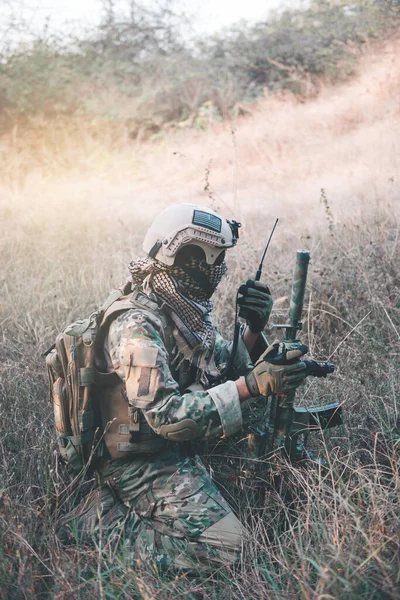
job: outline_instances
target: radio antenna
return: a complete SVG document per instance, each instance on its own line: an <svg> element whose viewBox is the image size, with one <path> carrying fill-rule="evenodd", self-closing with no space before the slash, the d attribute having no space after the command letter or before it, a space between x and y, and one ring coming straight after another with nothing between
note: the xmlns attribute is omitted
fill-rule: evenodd
<svg viewBox="0 0 400 600"><path fill-rule="evenodd" d="M264 260L270 243L276 227L279 220L279 218L277 218L273 227L266 246L260 263L255 277L255 281L259 281L261 277L263 265Z"/></svg>
<svg viewBox="0 0 400 600"><path fill-rule="evenodd" d="M231 369L234 362L235 357L237 350L240 332L240 324L237 317L241 316L237 309L237 305L239 293L239 290L236 295L235 312L235 318L234 337L231 351L228 362L225 367L216 381L220 381L228 374ZM259 281L261 276L263 263L271 240L279 219L277 218L274 225L270 235L265 249L259 266L256 275L255 280Z"/></svg>

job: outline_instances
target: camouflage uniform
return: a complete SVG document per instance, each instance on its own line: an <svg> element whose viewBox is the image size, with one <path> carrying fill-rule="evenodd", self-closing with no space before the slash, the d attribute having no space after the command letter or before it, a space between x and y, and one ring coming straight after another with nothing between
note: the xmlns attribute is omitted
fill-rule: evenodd
<svg viewBox="0 0 400 600"><path fill-rule="evenodd" d="M129 266L130 276L127 285L117 292L117 299L108 299L98 313L98 332L93 343L97 359L94 365L84 365L73 378L74 383L92 381L95 410L78 416L75 429L90 433L96 420L103 431L104 461L99 467L100 488L86 498L73 515L79 530L90 538L100 536L102 549L114 552L121 541L132 559L160 566L191 568L199 559L203 566L235 562L241 549L244 535L242 526L212 481L201 460L188 449L191 441L233 435L242 428L242 408L235 380L254 368L242 338L238 341L234 361L230 361L232 345L222 339L211 318L211 298L226 271L225 253L238 242L240 223L225 219L210 208L190 204L169 206L157 216L147 232L142 247L146 257L132 261ZM272 303L268 287L252 282L240 287L238 303L252 333L260 333L267 322ZM89 404L88 382L76 387L82 392L82 406ZM83 440L83 434L64 438L71 446Z"/></svg>
<svg viewBox="0 0 400 600"><path fill-rule="evenodd" d="M232 435L242 427L242 413L236 384L230 380L218 384L219 375L229 359L232 344L225 341L214 326L211 342L207 348L190 348L170 319L164 332L157 325L156 314L136 307L121 314L112 320L104 341L104 351L107 371L114 370L125 384L127 399L132 408L139 410L156 438L165 440L165 446L157 452L135 454L108 461L100 471L101 488L83 502L75 513L79 528L89 536L107 534L106 548L113 552L120 542L133 560L148 564L152 558L154 566L190 568L200 560L202 567L234 562L240 553L245 531L210 477L199 457L187 455L185 441ZM246 374L253 365L242 340L235 358L233 378Z"/></svg>

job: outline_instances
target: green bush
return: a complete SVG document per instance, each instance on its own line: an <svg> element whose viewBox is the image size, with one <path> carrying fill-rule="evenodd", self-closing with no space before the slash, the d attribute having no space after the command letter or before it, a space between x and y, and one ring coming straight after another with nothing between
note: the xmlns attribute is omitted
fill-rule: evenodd
<svg viewBox="0 0 400 600"><path fill-rule="evenodd" d="M395 17L397 1L386 1L378 5L371 0L333 3L326 0L315 0L307 10L286 10L263 23L233 27L209 38L189 42L182 32L183 18L167 0L159 8L150 10L136 6L128 15L118 15L110 8L101 26L79 38L60 40L45 34L26 46L10 51L8 44L0 57L0 124L5 128L38 115L48 117L63 114L80 114L132 121L134 134L142 124L152 123L151 131L155 132L165 123L189 120L193 124L204 102L212 102L215 116L226 117L239 101L257 98L267 91L288 89L297 94L315 93L321 80L332 82L351 74L358 49L371 38L379 36L390 26L398 23Z"/></svg>
<svg viewBox="0 0 400 600"><path fill-rule="evenodd" d="M332 6L325 2L317 2L310 9L303 11L287 11L265 23L233 33L226 38L217 37L209 47L209 59L211 63L215 60L219 63L221 70L227 68L238 75L245 84L245 92L251 96L258 95L265 89L274 90L287 87L296 92L302 91L298 84L307 75L313 78L323 77L332 81L348 73L350 65L354 58L354 49L367 41L371 35L376 35L382 28L375 9L356 4L351 8L342 5Z"/></svg>

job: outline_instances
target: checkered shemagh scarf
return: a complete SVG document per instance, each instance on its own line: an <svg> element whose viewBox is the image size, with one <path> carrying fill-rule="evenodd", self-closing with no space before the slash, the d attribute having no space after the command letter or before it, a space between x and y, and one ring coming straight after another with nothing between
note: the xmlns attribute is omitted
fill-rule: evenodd
<svg viewBox="0 0 400 600"><path fill-rule="evenodd" d="M208 265L204 259L190 258L184 266L167 266L155 259L149 257L130 262L129 268L133 284L142 286L145 293L152 291L163 300L192 333L199 342L206 345L213 335L211 319L207 318L212 309L211 296L217 287L227 269L225 262L220 265Z"/></svg>

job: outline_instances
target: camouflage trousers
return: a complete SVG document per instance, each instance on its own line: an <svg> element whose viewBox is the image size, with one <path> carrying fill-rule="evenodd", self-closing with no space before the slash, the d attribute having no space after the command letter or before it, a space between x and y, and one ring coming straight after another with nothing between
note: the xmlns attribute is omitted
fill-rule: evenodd
<svg viewBox="0 0 400 600"><path fill-rule="evenodd" d="M137 566L151 564L155 569L176 568L192 571L213 569L224 564L233 564L240 556L244 535L244 529L219 491L199 458L182 458L173 450L155 455L138 457L128 462L119 460L111 461L100 473L100 486L90 494L69 514L61 520L60 534L63 538L68 533L82 540L101 544L102 551L111 556L123 551L125 558Z"/></svg>

